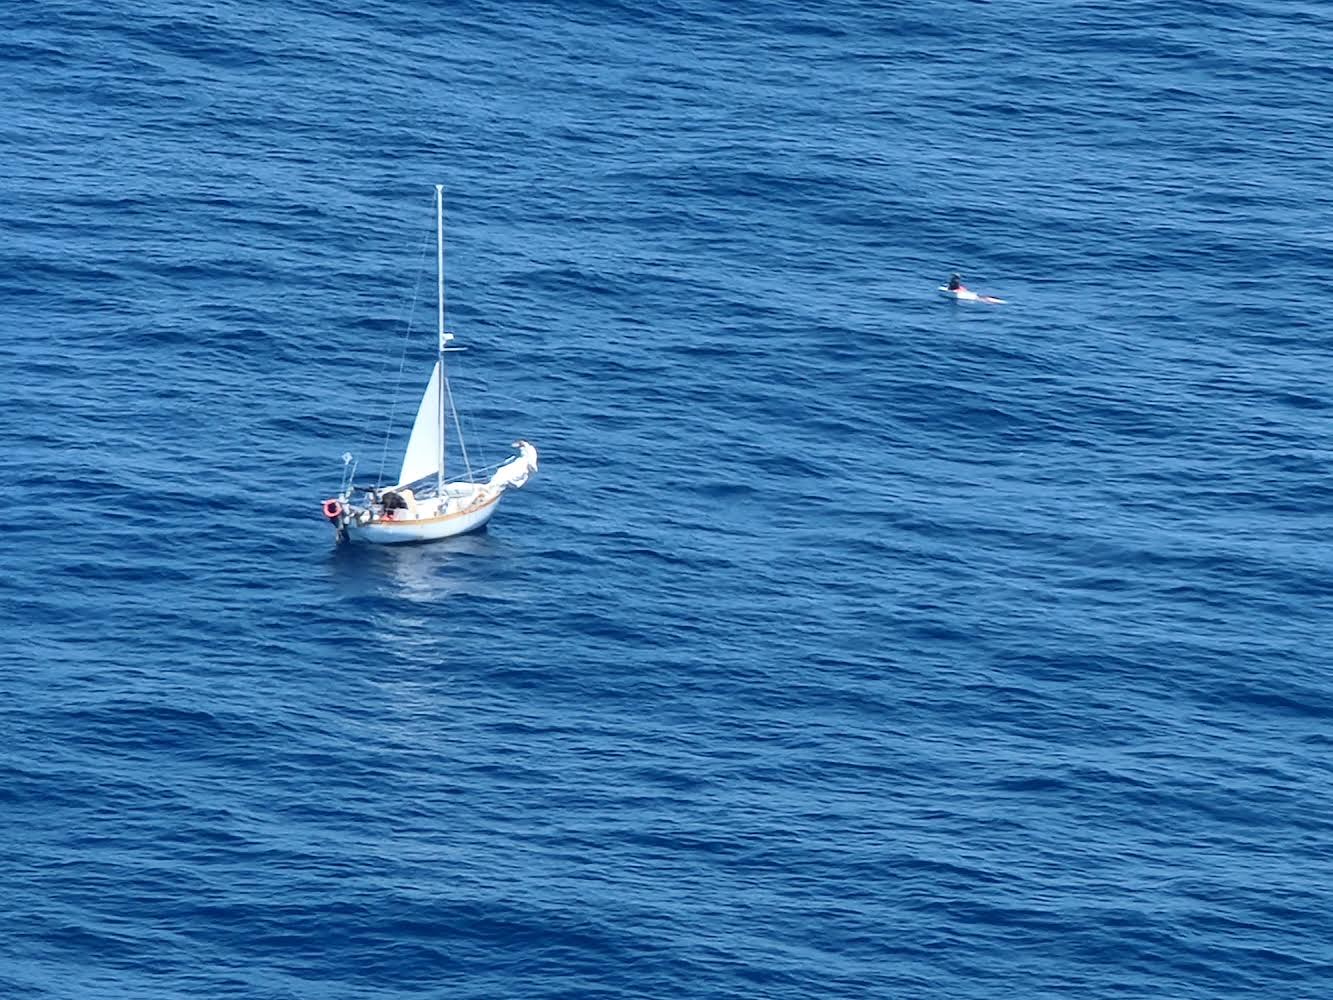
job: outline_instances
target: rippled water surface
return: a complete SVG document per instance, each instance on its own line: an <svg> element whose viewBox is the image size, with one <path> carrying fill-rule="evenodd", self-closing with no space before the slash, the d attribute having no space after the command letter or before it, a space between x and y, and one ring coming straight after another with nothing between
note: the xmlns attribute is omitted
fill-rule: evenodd
<svg viewBox="0 0 1333 1000"><path fill-rule="evenodd" d="M1107 4L362 3L358 4L14 3L0 13L0 413L9 477L0 710L0 995L18 997L1143 997L1333 996L1333 749L1330 329L1332 10L1296 0ZM391 476L432 357L433 183L445 183L449 323L467 349L453 370L474 460L497 462L520 435L542 449L542 469L480 535L410 549L335 548L318 502L336 491L343 450ZM951 304L934 291L953 269L1006 306Z"/></svg>

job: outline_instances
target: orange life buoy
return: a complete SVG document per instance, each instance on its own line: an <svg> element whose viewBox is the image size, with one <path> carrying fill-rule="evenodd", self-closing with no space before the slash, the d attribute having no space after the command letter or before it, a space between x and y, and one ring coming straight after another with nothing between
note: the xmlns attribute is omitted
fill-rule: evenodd
<svg viewBox="0 0 1333 1000"><path fill-rule="evenodd" d="M326 517L331 520L337 520L342 513L343 509L341 503L336 499L328 499L323 504L323 512Z"/></svg>

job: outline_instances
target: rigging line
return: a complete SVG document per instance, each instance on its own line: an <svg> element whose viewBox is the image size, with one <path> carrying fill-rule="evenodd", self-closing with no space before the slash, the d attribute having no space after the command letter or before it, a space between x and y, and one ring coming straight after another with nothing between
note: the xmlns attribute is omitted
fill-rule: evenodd
<svg viewBox="0 0 1333 1000"><path fill-rule="evenodd" d="M465 443L466 438L461 423L461 414L457 408L450 388L449 401L464 463L468 473L469 481L474 481L474 470L471 466ZM457 374L462 375L464 366L461 360L463 352L459 352L458 357L454 364L454 369ZM485 462L484 453L481 445L477 443L477 449L483 463Z"/></svg>
<svg viewBox="0 0 1333 1000"><path fill-rule="evenodd" d="M461 426L459 416L448 380L445 380L445 389L457 434L461 454L469 481L473 481L473 475Z"/></svg>
<svg viewBox="0 0 1333 1000"><path fill-rule="evenodd" d="M484 447L478 439L475 445L475 450L478 452L481 463L486 463ZM461 418L461 414L455 409L455 416L456 422ZM474 471L484 471L492 466L484 466L479 470L471 470ZM460 441L463 436L463 432L461 428L459 429ZM495 467L503 463L497 463Z"/></svg>
<svg viewBox="0 0 1333 1000"><path fill-rule="evenodd" d="M491 472L498 469L506 463L508 459L489 465L477 467L473 470L474 473L481 474Z"/></svg>
<svg viewBox="0 0 1333 1000"><path fill-rule="evenodd" d="M423 238L416 271L416 280L407 316L407 326L402 345L397 376L392 393L388 424L385 434L380 465L377 477L376 488L382 487L388 451L399 399L406 357L415 317L415 306L418 299L425 253L429 240L429 232Z"/></svg>

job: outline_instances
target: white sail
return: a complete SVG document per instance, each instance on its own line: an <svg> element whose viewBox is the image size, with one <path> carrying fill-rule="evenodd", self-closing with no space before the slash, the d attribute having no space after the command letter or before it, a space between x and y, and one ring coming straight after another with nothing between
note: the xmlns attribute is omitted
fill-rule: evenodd
<svg viewBox="0 0 1333 1000"><path fill-rule="evenodd" d="M440 365L437 361L419 407L404 457L398 483L405 486L425 477L435 475L439 469L441 450L440 392L441 374Z"/></svg>

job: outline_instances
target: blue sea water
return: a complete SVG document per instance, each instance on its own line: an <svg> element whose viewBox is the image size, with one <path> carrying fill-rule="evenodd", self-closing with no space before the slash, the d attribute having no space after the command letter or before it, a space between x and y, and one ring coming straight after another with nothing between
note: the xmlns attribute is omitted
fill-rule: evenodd
<svg viewBox="0 0 1333 1000"><path fill-rule="evenodd" d="M1333 402L1331 398L1333 7L1297 0L945 3L514 2L33 2L0 9L0 419L8 474L0 706L0 997L509 998L1333 997ZM449 321L464 346L454 378L476 458L494 463L520 435L542 449L542 471L477 536L406 549L336 548L318 503L336 491L344 449L391 475L433 350L433 183L445 184ZM934 289L955 268L1003 307L944 302Z"/></svg>

